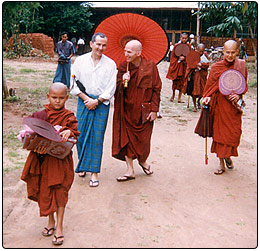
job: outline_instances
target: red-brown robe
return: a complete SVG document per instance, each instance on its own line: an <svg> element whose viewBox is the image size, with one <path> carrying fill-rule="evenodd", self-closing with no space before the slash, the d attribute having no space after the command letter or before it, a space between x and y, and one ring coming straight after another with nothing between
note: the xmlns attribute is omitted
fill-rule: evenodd
<svg viewBox="0 0 260 251"><path fill-rule="evenodd" d="M145 162L149 155L150 151L150 142L153 126L153 122L147 122L142 124L141 108L143 103L151 102L153 112L159 112L160 94L162 84L157 67L153 61L142 58L140 66L137 67L131 63L129 64L130 78L127 88L123 88L123 84L122 77L125 72L126 74L126 62L123 62L118 69L117 82L117 88L115 94L113 122L112 156L120 160L125 160L125 156L133 159L137 158L139 162Z"/></svg>
<svg viewBox="0 0 260 251"><path fill-rule="evenodd" d="M74 176L74 170L73 165L72 152L63 159L56 158L47 154L43 155L31 151L28 156L22 173L21 179L27 183L27 194L29 199L38 202L40 212L40 216L47 216L52 213L56 212L58 207L65 207L68 200L68 192L73 182ZM47 121L53 125L53 126L58 125L62 126L60 132L68 129L71 130L71 137L77 138L80 133L77 130L78 121L72 112L64 108L60 110L54 110L48 103L43 110L35 113L31 116L37 118Z"/></svg>
<svg viewBox="0 0 260 251"><path fill-rule="evenodd" d="M247 81L247 71L246 66L244 60L236 59L234 62L230 63L225 60L216 63L212 65L210 72L204 91L203 97L211 97L210 106L210 113L213 119L213 142L211 148L211 153L216 153L218 158L228 158L231 156L238 156L237 149L239 145L242 132L241 128L242 124L242 113L238 111L226 97L220 93L218 88L219 82L220 77L223 72L230 69L234 69L240 71L244 76ZM245 94L248 88L246 87Z"/></svg>
<svg viewBox="0 0 260 251"><path fill-rule="evenodd" d="M210 63L204 63L202 62L200 67L201 69L202 70L198 70L187 67L184 80L184 83L182 91L184 94L187 92L187 88L188 78L191 77L192 77L193 83L193 87L192 96L197 97L202 97L206 83L207 79L209 64ZM208 58L207 52L203 54Z"/></svg>
<svg viewBox="0 0 260 251"><path fill-rule="evenodd" d="M171 54L170 63L167 75L166 74L166 78L172 80L172 90L178 89L177 90L181 91L183 87L185 74L187 66L186 62L185 60L180 62L178 62L180 58L175 55L175 47L180 43L176 43ZM190 49L191 50L192 50L191 46L188 42L187 44L189 45Z"/></svg>

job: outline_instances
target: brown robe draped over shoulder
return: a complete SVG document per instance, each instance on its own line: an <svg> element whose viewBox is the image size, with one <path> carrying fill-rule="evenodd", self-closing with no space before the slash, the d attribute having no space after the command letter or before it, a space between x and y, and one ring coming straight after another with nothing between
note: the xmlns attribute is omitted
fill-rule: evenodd
<svg viewBox="0 0 260 251"><path fill-rule="evenodd" d="M166 76L167 79L173 80L172 86L172 90L178 89L177 90L181 91L183 87L185 74L187 66L186 62L185 60L180 62L178 62L179 59L180 58L175 55L175 47L180 43L176 43L171 54L170 63L167 75ZM188 44L190 48L191 51L192 49L190 44Z"/></svg>
<svg viewBox="0 0 260 251"><path fill-rule="evenodd" d="M123 88L122 77L125 72L126 74L126 62L123 62L118 69L117 82L117 88L115 94L113 122L113 133L112 152L112 156L120 160L125 160L125 156L133 159L137 158L139 162L145 162L149 155L150 151L150 142L153 126L153 122L148 122L142 124L141 108L143 103L151 103L153 112L159 112L160 94L162 84L157 67L153 61L142 58L140 66L138 67L130 63L129 66L130 76L130 80L127 88Z"/></svg>
<svg viewBox="0 0 260 251"><path fill-rule="evenodd" d="M21 179L27 183L27 194L29 199L38 202L40 212L40 216L47 216L52 213L56 212L58 207L65 207L68 200L68 192L73 182L74 176L74 170L73 165L72 152L62 160L49 155L41 155L32 151L28 155L22 174ZM48 103L43 110L35 113L31 116L37 118L47 121L53 125L53 126L58 125L62 126L60 132L68 129L71 130L71 137L77 138L80 133L77 130L78 123L74 113L64 108L60 110L54 110Z"/></svg>
<svg viewBox="0 0 260 251"><path fill-rule="evenodd" d="M244 60L237 59L231 63L224 60L216 63L212 65L210 72L204 91L203 97L211 97L210 106L210 113L213 120L213 142L211 148L211 153L216 153L218 158L228 158L231 156L238 156L237 149L240 143L240 139L242 132L241 128L242 124L242 113L238 111L226 97L219 92L219 78L223 72L230 69L234 69L240 71L247 81L247 72L246 65ZM248 88L246 87L245 94Z"/></svg>
<svg viewBox="0 0 260 251"><path fill-rule="evenodd" d="M183 88L181 92L185 94L187 92L187 88L188 78L191 77L192 77L193 81L193 87L192 96L197 97L202 97L203 95L204 89L206 84L207 78L208 73L209 63L201 63L202 65L200 66L201 70L197 70L187 67L185 75ZM203 54L208 58L207 52Z"/></svg>

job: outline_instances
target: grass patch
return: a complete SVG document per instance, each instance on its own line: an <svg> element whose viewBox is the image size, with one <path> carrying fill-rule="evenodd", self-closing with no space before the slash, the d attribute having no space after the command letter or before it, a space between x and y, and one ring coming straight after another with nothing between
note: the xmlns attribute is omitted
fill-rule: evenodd
<svg viewBox="0 0 260 251"><path fill-rule="evenodd" d="M20 68L20 73L30 73L35 72L37 71L33 69L23 68L21 70Z"/></svg>
<svg viewBox="0 0 260 251"><path fill-rule="evenodd" d="M250 80L252 81L248 81L248 86L251 87L257 87L257 80Z"/></svg>
<svg viewBox="0 0 260 251"><path fill-rule="evenodd" d="M5 147L9 147L7 148L12 149L12 152L16 151L17 148L21 147L21 142L17 139L16 135L17 136L19 132L14 132L11 128L7 133L3 133L3 146Z"/></svg>

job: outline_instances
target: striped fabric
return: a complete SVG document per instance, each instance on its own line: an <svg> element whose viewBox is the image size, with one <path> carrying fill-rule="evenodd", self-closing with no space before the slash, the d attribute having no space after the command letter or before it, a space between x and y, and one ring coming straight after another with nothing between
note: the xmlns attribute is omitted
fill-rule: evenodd
<svg viewBox="0 0 260 251"><path fill-rule="evenodd" d="M77 173L84 171L87 172L99 173L100 171L101 162L103 150L103 143L107 122L109 111L109 105L100 104L95 110L88 110L85 105L82 99L78 98L77 114L78 126L78 130L80 131L80 135L78 138L77 146L78 158L79 159L77 167L75 171ZM90 95L93 99L98 97Z"/></svg>

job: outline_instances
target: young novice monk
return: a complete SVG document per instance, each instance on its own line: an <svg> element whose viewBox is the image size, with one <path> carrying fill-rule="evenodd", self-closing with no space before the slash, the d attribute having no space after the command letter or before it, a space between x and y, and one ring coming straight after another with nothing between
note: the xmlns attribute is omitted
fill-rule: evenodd
<svg viewBox="0 0 260 251"><path fill-rule="evenodd" d="M40 216L48 216L48 223L42 232L42 236L51 236L56 229L56 234L52 241L54 245L61 245L64 239L63 232L63 219L65 207L68 200L68 192L72 184L74 177L74 170L73 165L72 152L63 159L59 159L50 155L46 154L46 149L38 148L30 152L26 161L22 174L21 179L27 183L27 188L28 198L39 203ZM63 143L67 141L69 137L73 137L76 139L79 134L77 127L78 123L73 113L65 108L65 102L67 101L68 97L66 85L59 82L51 84L47 97L50 104L44 105L45 109L39 112L33 113L32 118L33 117L47 121L54 126L59 125L61 128L58 133L62 137ZM57 222L55 227L54 211L56 214Z"/></svg>

